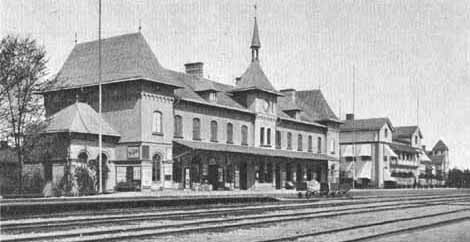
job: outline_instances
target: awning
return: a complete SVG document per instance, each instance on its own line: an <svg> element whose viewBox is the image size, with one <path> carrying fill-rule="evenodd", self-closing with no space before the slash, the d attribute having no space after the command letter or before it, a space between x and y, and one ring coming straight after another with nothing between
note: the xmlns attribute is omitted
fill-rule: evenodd
<svg viewBox="0 0 470 242"><path fill-rule="evenodd" d="M355 149L356 156L372 156L372 145L370 144L359 144L353 145L349 144L351 145L342 145L341 148L341 156L344 157L352 157L354 156L354 152L353 152Z"/></svg>
<svg viewBox="0 0 470 242"><path fill-rule="evenodd" d="M425 152L421 151L420 154L420 161L431 162L432 160L427 156Z"/></svg>
<svg viewBox="0 0 470 242"><path fill-rule="evenodd" d="M174 144L180 145L196 150L214 151L221 152L237 153L254 155L274 157L279 157L299 159L314 160L339 160L334 157L323 154L308 152L286 151L288 150L272 149L262 148L250 146L235 145L231 144L211 143L191 141L181 140L177 140L172 142L176 143Z"/></svg>
<svg viewBox="0 0 470 242"><path fill-rule="evenodd" d="M393 157L398 158L398 156L388 145L384 145L384 150L385 156Z"/></svg>
<svg viewBox="0 0 470 242"><path fill-rule="evenodd" d="M384 169L384 181L389 181L396 182L396 178L392 177L391 174L388 169Z"/></svg>
<svg viewBox="0 0 470 242"><path fill-rule="evenodd" d="M370 161L356 161L355 168L356 174L356 178L362 178L371 179L372 172L371 170L372 166L372 162Z"/></svg>

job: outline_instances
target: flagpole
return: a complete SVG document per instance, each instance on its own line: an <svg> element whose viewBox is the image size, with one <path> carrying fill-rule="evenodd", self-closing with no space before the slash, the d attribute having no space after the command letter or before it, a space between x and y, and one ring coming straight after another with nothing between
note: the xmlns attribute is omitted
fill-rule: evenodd
<svg viewBox="0 0 470 242"><path fill-rule="evenodd" d="M99 54L98 61L98 67L99 71L98 75L99 97L99 115L101 118L102 110L102 62L101 29L101 0L99 0L99 13L98 40L98 50ZM102 122L99 122L99 133L98 137L99 141L99 152L98 156L99 164L99 178L98 176L99 184L99 193L103 193L103 184L102 177L103 179L102 172L103 174L102 163Z"/></svg>

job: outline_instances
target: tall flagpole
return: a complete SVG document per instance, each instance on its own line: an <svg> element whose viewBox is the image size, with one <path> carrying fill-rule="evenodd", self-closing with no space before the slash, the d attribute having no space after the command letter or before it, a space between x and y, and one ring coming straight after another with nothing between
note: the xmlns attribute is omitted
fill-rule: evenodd
<svg viewBox="0 0 470 242"><path fill-rule="evenodd" d="M356 174L355 170L356 162L356 137L355 122L354 117L352 121L353 127L353 159L352 170L353 174L352 189L355 189L355 178ZM353 115L357 115L355 113L355 65L353 65Z"/></svg>
<svg viewBox="0 0 470 242"><path fill-rule="evenodd" d="M102 59L101 38L101 0L99 0L99 12L98 45L98 50L99 54L98 61L99 76L98 80L99 92L99 115L101 118L102 110ZM102 124L100 121L99 126L99 153L98 157L99 163L99 193L103 193L103 184L102 177L103 179L102 172L103 174L102 163Z"/></svg>

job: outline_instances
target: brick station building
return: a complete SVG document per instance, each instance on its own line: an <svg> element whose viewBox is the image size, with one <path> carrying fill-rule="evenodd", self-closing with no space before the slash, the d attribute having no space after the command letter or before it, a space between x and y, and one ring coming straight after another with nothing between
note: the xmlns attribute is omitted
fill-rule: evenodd
<svg viewBox="0 0 470 242"><path fill-rule="evenodd" d="M259 56L261 46L255 17L251 48L252 59L244 73L235 81L235 85L229 85L207 79L203 72L203 63L198 62L185 64L186 73L169 70L161 65L141 33L134 33L102 39L102 115L98 114L98 41L77 44L56 76L56 86L43 93L47 115L50 121L46 132L55 137L60 152L43 162L46 171L56 183L67 172L73 172L74 167L82 166L98 158L98 133L101 125L103 137L103 161L109 169L108 179L105 183L106 190L112 190L121 182L133 182L143 189L252 189L256 190L283 189L289 181L294 185L303 181L315 179L321 182L337 183L339 174L339 128L340 122L319 90L297 91L293 89L281 90L275 89L262 69Z"/></svg>

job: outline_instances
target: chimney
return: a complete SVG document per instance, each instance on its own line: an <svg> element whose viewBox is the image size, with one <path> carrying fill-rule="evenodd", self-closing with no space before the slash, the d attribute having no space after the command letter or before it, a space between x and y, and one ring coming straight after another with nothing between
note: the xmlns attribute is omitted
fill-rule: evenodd
<svg viewBox="0 0 470 242"><path fill-rule="evenodd" d="M353 113L350 113L346 114L346 120L354 120L354 114Z"/></svg>
<svg viewBox="0 0 470 242"><path fill-rule="evenodd" d="M199 77L203 77L203 62L195 62L191 63L187 63L183 66L185 66L185 72L188 74L193 75Z"/></svg>
<svg viewBox="0 0 470 242"><path fill-rule="evenodd" d="M422 150L425 151L426 151L426 145L422 145Z"/></svg>
<svg viewBox="0 0 470 242"><path fill-rule="evenodd" d="M295 99L295 94L296 90L291 88L292 89L286 89L280 90L281 93L287 97L288 97L294 104L296 100Z"/></svg>
<svg viewBox="0 0 470 242"><path fill-rule="evenodd" d="M235 80L235 85L238 86L241 80L241 77L236 77Z"/></svg>

